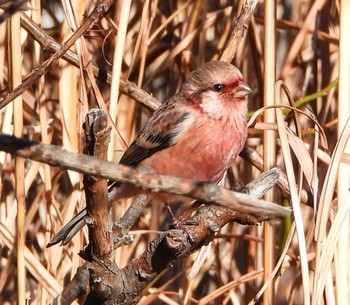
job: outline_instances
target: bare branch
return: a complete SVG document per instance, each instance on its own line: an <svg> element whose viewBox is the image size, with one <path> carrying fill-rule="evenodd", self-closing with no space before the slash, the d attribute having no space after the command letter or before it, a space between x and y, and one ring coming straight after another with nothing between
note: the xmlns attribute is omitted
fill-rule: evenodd
<svg viewBox="0 0 350 305"><path fill-rule="evenodd" d="M0 150L32 160L42 162L54 166L77 171L81 173L93 175L99 177L130 183L142 188L146 191L155 192L161 191L189 197L206 202L220 204L241 212L253 215L263 220L273 217L284 217L290 214L290 210L276 204L252 198L251 196L245 194L233 192L212 183L201 183L174 177L158 175L142 169L134 169L111 162L100 160L90 156L69 152L59 147L21 139L0 133Z"/></svg>
<svg viewBox="0 0 350 305"><path fill-rule="evenodd" d="M258 2L257 0L247 0L244 4L241 11L239 16L237 18L234 23L234 30L220 59L224 61L231 62L237 52L237 49L244 35L248 28L250 21L251 17Z"/></svg>
<svg viewBox="0 0 350 305"><path fill-rule="evenodd" d="M109 213L110 205L108 198L107 180L105 179L95 177L89 174L84 174L84 189L85 193L87 214L89 215L89 236L90 246L88 255L101 261L108 262L112 262L114 255L113 242L110 234L111 230L112 224L108 217ZM100 158L102 160L107 158L107 149L110 138L110 132L111 128L107 126L107 116L101 109L92 109L86 116L84 126L86 140L86 146L87 154Z"/></svg>
<svg viewBox="0 0 350 305"><path fill-rule="evenodd" d="M79 267L74 277L70 282L66 284L62 292L52 301L52 305L60 305L71 304L75 300L82 297L87 295L90 290L89 285L90 273L88 269L89 264L87 263Z"/></svg>

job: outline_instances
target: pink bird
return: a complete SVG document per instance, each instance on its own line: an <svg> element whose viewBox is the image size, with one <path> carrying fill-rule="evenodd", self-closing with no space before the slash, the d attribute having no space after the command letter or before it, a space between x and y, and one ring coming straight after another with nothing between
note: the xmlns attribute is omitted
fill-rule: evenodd
<svg viewBox="0 0 350 305"><path fill-rule="evenodd" d="M187 80L176 94L165 101L153 114L141 132L135 139L120 160L120 164L136 167L147 167L159 174L175 176L181 178L218 183L226 171L243 148L247 137L247 114L248 102L247 95L252 91L244 82L241 73L235 66L223 61L212 61L204 64L191 73ZM50 242L48 247L58 243L66 244L85 224L84 220L87 216L86 210L83 210L65 226L61 230ZM120 184L116 183L109 190L109 198L111 202L120 199L135 196L145 192L143 190L126 183ZM158 194L151 194L152 197Z"/></svg>

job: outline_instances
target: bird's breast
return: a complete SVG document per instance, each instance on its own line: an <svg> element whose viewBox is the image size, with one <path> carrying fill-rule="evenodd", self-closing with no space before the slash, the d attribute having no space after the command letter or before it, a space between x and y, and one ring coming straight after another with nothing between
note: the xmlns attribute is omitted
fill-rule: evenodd
<svg viewBox="0 0 350 305"><path fill-rule="evenodd" d="M196 123L185 133L178 138L175 144L163 150L156 153L149 158L141 162L140 166L146 166L151 168L159 174L176 176L182 178L203 181L207 181L218 182L222 177L224 173L231 165L235 157L239 154L243 147L246 139L247 130L246 123L239 127L218 121L209 120Z"/></svg>

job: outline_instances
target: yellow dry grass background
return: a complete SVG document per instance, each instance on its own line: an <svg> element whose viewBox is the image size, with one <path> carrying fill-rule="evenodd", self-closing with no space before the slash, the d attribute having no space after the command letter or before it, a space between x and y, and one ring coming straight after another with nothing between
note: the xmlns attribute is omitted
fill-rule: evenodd
<svg viewBox="0 0 350 305"><path fill-rule="evenodd" d="M195 254L164 273L144 291L139 304L253 304L260 297L263 304L349 304L349 210L350 158L348 146L350 105L350 34L350 6L347 0L340 1L311 0L259 1L247 34L242 40L233 63L239 67L253 91L249 98L250 116L260 110L249 130L247 145L259 151L265 158L265 169L276 166L286 172L291 191L291 198L283 198L277 188L265 197L279 204L293 207L293 216L285 221L275 220L258 227L247 227L236 224L227 225L216 235L206 261L195 278L187 279ZM79 68L61 59L18 99L0 110L0 124L1 132L60 146L75 152L82 152L84 141L81 124L88 109L103 105L109 112L117 128L109 149L109 158L117 162L123 151L146 122L152 111L118 90L119 79L131 81L162 101L177 90L189 72L205 61L219 59L234 28L234 19L238 14L243 1L188 1L130 0L116 2L111 11L78 40L72 49L79 57ZM66 246L45 248L51 237L85 205L81 174L17 158L0 151L0 304L48 304L62 289L83 262L77 254L86 243L86 232L82 231ZM50 47L39 43L20 26L21 12L0 24L0 99L4 97L46 59L53 55ZM45 1L31 0L26 14L60 45L71 36L94 6L94 1ZM135 242L116 251L116 261L121 268L144 250L157 231L166 230L169 212L161 206L152 206L134 228ZM239 157L227 177L226 186L250 181L260 172ZM112 86L94 78L91 63L112 72ZM300 202L301 187L309 191L314 200L312 208ZM116 206L113 211L116 218L121 216L131 202L125 201ZM290 91L289 99L284 86Z"/></svg>

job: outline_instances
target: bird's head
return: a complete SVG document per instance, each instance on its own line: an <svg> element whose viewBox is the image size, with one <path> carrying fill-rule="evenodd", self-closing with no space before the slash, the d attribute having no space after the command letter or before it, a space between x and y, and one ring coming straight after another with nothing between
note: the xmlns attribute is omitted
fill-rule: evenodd
<svg viewBox="0 0 350 305"><path fill-rule="evenodd" d="M192 72L182 87L181 90L186 97L191 99L194 104L207 114L215 119L227 118L228 119L232 116L232 112L236 112L237 115L241 115L245 117L247 112L247 97L251 90L243 80L243 76L237 68L231 64L221 61L212 61L204 64Z"/></svg>

